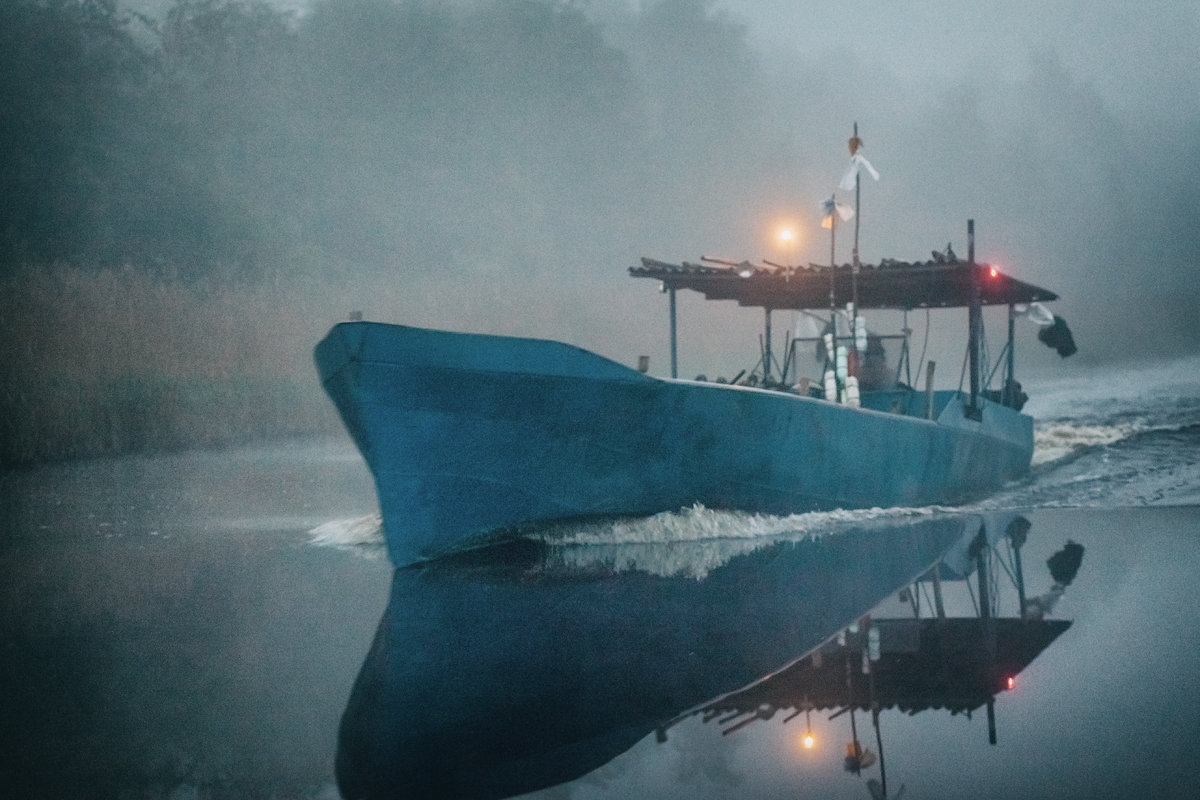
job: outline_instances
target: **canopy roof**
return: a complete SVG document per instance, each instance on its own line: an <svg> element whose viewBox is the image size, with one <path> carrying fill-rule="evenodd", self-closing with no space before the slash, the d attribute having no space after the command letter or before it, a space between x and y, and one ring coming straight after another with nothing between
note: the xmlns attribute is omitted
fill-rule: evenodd
<svg viewBox="0 0 1200 800"><path fill-rule="evenodd" d="M843 306L854 299L851 264L842 265L833 270L829 266L776 267L720 262L720 266L684 262L679 265L643 258L642 265L628 268L631 276L659 279L667 289L691 289L701 292L710 300L735 300L741 305L780 309L817 309L830 307L831 270L833 272L834 296L832 305ZM962 261L911 263L885 260L878 265L861 265L857 277L858 307L865 309L908 309L970 306L973 275L977 277L982 304L989 305L1052 301L1059 298L1053 292L1015 279L986 264L974 264Z"/></svg>

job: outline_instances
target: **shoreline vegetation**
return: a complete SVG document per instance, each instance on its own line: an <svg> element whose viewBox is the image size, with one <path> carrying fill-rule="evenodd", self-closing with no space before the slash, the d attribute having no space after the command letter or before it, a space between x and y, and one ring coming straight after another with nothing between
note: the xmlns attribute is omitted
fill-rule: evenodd
<svg viewBox="0 0 1200 800"><path fill-rule="evenodd" d="M341 424L315 378L310 350L332 320L312 312L301 292L262 285L233 287L216 279L184 280L153 277L131 266L97 270L58 266L23 268L0 277L0 387L0 467L8 468L71 459L228 445L256 440L336 433Z"/></svg>

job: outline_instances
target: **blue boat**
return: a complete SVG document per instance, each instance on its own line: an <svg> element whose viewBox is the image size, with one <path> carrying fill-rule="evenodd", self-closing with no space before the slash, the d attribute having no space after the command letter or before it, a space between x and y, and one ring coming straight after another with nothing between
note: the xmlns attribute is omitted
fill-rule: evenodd
<svg viewBox="0 0 1200 800"><path fill-rule="evenodd" d="M629 274L657 280L670 296L672 377L655 377L580 348L554 341L452 332L370 322L339 323L316 347L315 359L322 382L374 476L389 554L396 566L418 562L564 520L644 515L694 506L779 514L822 510L962 503L1027 473L1033 450L1032 419L1018 410L1024 400L1012 372L1012 335L1018 305L1055 300L1055 294L974 262L973 249L966 262L940 255L934 262L829 267L732 264L672 264L646 259ZM814 384L795 377L796 339L790 341L780 370L769 349L771 312L788 309L840 309L851 303L851 332L860 309L968 308L969 390L923 391L898 380L859 388L852 351L870 355L860 336L839 334L836 324L815 343L829 353L824 374ZM767 333L759 368L729 383L675 378L674 297L681 288L766 309ZM982 356L982 306L1009 305L1009 337L1004 387L989 393Z"/></svg>

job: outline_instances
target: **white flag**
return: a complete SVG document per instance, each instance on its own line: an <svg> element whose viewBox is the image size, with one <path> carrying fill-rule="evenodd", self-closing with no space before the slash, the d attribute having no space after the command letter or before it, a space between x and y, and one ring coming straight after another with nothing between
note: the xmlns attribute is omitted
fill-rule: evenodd
<svg viewBox="0 0 1200 800"><path fill-rule="evenodd" d="M1041 327L1048 327L1054 323L1054 316L1052 312L1042 304L1038 302L1034 302L1027 305L1019 304L1014 307L1016 315L1025 317Z"/></svg>
<svg viewBox="0 0 1200 800"><path fill-rule="evenodd" d="M848 205L837 201L833 196L822 202L821 206L823 217L821 225L827 229L832 228L833 221L832 216L835 210L843 222L847 221L854 217L855 213L854 209Z"/></svg>
<svg viewBox="0 0 1200 800"><path fill-rule="evenodd" d="M856 185L856 179L861 169L865 169L875 181L879 180L879 174L866 158L859 153L856 153L851 156L849 165L839 185L840 188L847 191L855 189Z"/></svg>

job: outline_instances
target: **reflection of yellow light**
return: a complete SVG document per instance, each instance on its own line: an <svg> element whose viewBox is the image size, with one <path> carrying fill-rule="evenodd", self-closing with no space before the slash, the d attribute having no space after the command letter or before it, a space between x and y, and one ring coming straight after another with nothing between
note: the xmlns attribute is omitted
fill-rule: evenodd
<svg viewBox="0 0 1200 800"><path fill-rule="evenodd" d="M806 729L806 733L802 741L805 749L812 749L815 743L815 739L812 732L811 725L811 707L805 707ZM808 701L806 696L804 705L808 706Z"/></svg>

